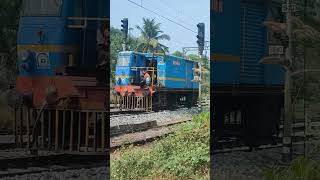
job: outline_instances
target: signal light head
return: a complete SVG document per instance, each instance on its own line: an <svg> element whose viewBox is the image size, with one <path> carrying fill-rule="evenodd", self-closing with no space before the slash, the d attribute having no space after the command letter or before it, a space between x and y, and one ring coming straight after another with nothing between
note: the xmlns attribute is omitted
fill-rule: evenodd
<svg viewBox="0 0 320 180"><path fill-rule="evenodd" d="M121 27L122 27L121 31L123 32L123 38L126 39L127 38L128 30L128 18L125 18L121 20L122 24Z"/></svg>
<svg viewBox="0 0 320 180"><path fill-rule="evenodd" d="M203 54L202 53L204 49L205 39L205 24L203 23L199 23L198 25L197 23L198 31L198 35L195 37L197 37L197 41L199 52L199 54Z"/></svg>

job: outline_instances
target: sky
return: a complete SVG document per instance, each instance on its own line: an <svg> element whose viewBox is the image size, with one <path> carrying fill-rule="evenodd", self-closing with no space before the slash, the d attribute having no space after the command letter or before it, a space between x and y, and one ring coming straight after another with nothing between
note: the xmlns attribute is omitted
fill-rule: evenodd
<svg viewBox="0 0 320 180"><path fill-rule="evenodd" d="M182 51L182 47L197 47L197 23L205 23L206 32L205 30L206 41L210 39L210 0L111 0L110 2L111 7L110 18L111 26L121 30L121 20L124 18L128 18L129 22L129 28L134 28L129 33L131 36L140 37L139 31L135 27L137 25L142 26L142 18L155 18L156 22L161 23L161 30L172 38L170 41L161 41L161 43L169 47L170 54L177 50ZM157 13L156 14L142 8L129 1L132 1L144 7ZM168 20L158 15L159 14L169 19ZM178 25L179 24L185 26L185 28ZM196 51L188 53L198 53ZM173 23L169 20L175 21Z"/></svg>

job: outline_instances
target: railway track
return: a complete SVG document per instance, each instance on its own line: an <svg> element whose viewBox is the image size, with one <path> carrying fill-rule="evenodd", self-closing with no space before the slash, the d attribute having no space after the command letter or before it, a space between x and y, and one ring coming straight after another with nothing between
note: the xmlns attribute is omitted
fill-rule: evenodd
<svg viewBox="0 0 320 180"><path fill-rule="evenodd" d="M110 140L110 148L113 150L125 145L134 144L142 144L150 142L158 138L163 137L167 135L175 132L180 124L185 123L191 121L191 119L181 119L179 120L174 120L168 123L160 124L154 127L148 128L142 131L137 132L125 133L120 134L116 136L111 137Z"/></svg>
<svg viewBox="0 0 320 180"><path fill-rule="evenodd" d="M173 110L167 110L151 111L147 111L135 110L137 111L132 110L128 111L130 110L121 110L116 108L116 106L111 106L110 109L110 117L125 116L135 115L144 114L149 114L158 112L169 111L173 112L177 110L185 109L189 109L185 107L184 106L180 106ZM195 106L194 108L196 108Z"/></svg>
<svg viewBox="0 0 320 180"><path fill-rule="evenodd" d="M292 124L293 129L292 130L292 139L293 155L302 155L306 153L305 148L307 143L314 141L319 141L320 137L320 113L315 113L312 117L311 116L307 122L305 119L300 119ZM218 147L213 150L213 154L230 153L240 151L246 151L259 150L277 148L282 147L283 125L279 125L280 132L276 138L277 144L271 145L273 144L262 145L258 147L252 148L248 146L243 145L240 139L235 138L231 138L222 140L215 142L215 147ZM295 152L295 148L300 147L298 146L303 146L303 152Z"/></svg>
<svg viewBox="0 0 320 180"><path fill-rule="evenodd" d="M86 155L70 154L65 154L56 154L40 156L18 157L9 157L0 159L0 178L7 178L11 177L27 175L32 174L38 174L46 172L62 172L70 170L88 169L93 168L104 167L108 167L109 163L107 154L90 154Z"/></svg>
<svg viewBox="0 0 320 180"><path fill-rule="evenodd" d="M24 175L37 174L48 172L65 172L71 170L87 169L91 168L102 167L108 166L108 158L107 154L92 154L86 153L89 155L83 154L71 154L67 152L66 153L54 154L43 156L22 156L18 154L12 157L6 157L6 155L2 156L0 150L0 178L15 177L15 176L24 177ZM113 136L110 141L111 149L115 149L127 144L146 143L152 141L157 138L167 135L174 132L178 127L179 124L191 121L192 118L179 118L177 119L172 119L169 121L155 124L155 126L149 127L142 123L134 125L130 132L126 131L121 132ZM152 114L155 112L147 112L143 113L132 113L126 114L122 113L118 114L114 114L111 118L113 117L130 116L139 115L143 116L146 114ZM131 125L127 125L127 129L128 127Z"/></svg>
<svg viewBox="0 0 320 180"><path fill-rule="evenodd" d="M256 151L258 150L269 149L282 147L282 144L276 144L274 145L268 144L266 145L262 145L254 148L248 147L250 146L240 145L226 145L229 147L225 148L222 148L214 149L212 153L213 154L222 154L236 152L242 151L247 152L255 150ZM219 142L216 144L223 144L228 142Z"/></svg>
<svg viewBox="0 0 320 180"><path fill-rule="evenodd" d="M110 110L110 118L122 116L127 116L138 115L149 114L154 113L153 111L149 112L139 111L126 111L114 110Z"/></svg>
<svg viewBox="0 0 320 180"><path fill-rule="evenodd" d="M113 118L116 119L121 119L113 121L110 130L110 149L116 149L122 146L132 144L142 144L151 142L156 139L167 135L175 132L180 124L188 122L192 120L192 116L190 115L185 116L186 113L191 113L197 112L197 108L191 109L186 108L182 106L177 109L173 110L165 110L146 112L127 112L113 113L110 117L111 122ZM171 116L171 114L175 114L175 113L179 112L178 115ZM123 118L127 122L123 124Z"/></svg>
<svg viewBox="0 0 320 180"><path fill-rule="evenodd" d="M5 129L0 129L0 135L9 135L15 133L13 131Z"/></svg>

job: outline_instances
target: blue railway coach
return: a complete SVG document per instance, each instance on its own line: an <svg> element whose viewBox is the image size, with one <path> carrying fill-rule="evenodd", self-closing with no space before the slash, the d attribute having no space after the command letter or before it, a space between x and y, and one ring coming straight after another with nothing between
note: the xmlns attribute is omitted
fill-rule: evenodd
<svg viewBox="0 0 320 180"><path fill-rule="evenodd" d="M190 106L194 105L197 99L198 87L198 83L193 81L195 75L194 71L199 67L197 62L192 61L182 58L169 55L158 55L146 53L131 52L119 52L115 76L116 80L115 93L120 100L119 104L122 109L128 109L132 110L137 109L146 110L157 109L167 107L173 107L180 104L184 104L190 107ZM151 84L147 86L141 84L143 73L143 71L147 72L151 77Z"/></svg>
<svg viewBox="0 0 320 180"><path fill-rule="evenodd" d="M279 21L283 18L280 6L281 1L249 0L212 0L211 15L211 96L213 100L214 114L214 120L213 124L217 137L222 137L232 135L240 136L249 144L252 146L262 143L272 142L272 136L276 131L280 119L281 109L283 105L283 91L284 71L280 65L266 65L258 62L268 54L268 45L271 41L272 37L263 24L264 21L269 20Z"/></svg>

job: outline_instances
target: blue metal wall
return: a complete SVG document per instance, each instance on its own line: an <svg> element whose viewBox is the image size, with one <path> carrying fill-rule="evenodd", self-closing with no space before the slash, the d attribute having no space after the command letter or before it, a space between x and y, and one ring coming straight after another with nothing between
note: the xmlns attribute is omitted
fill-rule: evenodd
<svg viewBox="0 0 320 180"><path fill-rule="evenodd" d="M239 84L244 85L279 85L283 84L283 78L284 72L280 65L265 65L258 63L267 53L267 32L262 23L266 20L268 10L265 5L265 1L259 0L219 0L223 3L222 8L218 9L214 9L214 4L212 5L211 14L211 68L211 81L212 85L235 85Z"/></svg>
<svg viewBox="0 0 320 180"><path fill-rule="evenodd" d="M211 59L213 61L210 67L211 69L211 82L219 84L239 84L239 72L240 50L240 17L241 15L239 5L240 7L240 1L230 0L224 0L222 7L222 12L211 10Z"/></svg>
<svg viewBox="0 0 320 180"><path fill-rule="evenodd" d="M193 72L192 68L195 66L195 62L190 61L185 59L169 55L166 55L164 59L164 63L158 62L158 68L159 72L158 79L162 86L166 87L167 88L188 89L193 89L198 88L198 83L196 83L192 82L193 76Z"/></svg>
<svg viewBox="0 0 320 180"><path fill-rule="evenodd" d="M24 50L29 50L32 54L27 62L19 62L19 67L22 63L30 66L29 72L20 68L20 75L25 76L55 76L55 68L64 66L68 63L67 60L68 53L73 52L75 57L78 64L81 67L94 69L97 62L96 57L96 39L97 21L90 22L85 30L67 28L67 25L71 22L66 19L66 17L109 17L110 9L109 0L65 0L61 9L61 14L57 16L22 16L20 19L18 37L17 41L18 51L22 45ZM38 52L42 52L49 53L50 67L43 69L37 69L35 55ZM75 7L83 7L82 12L76 13ZM43 39L40 40L39 34L40 30L43 34Z"/></svg>
<svg viewBox="0 0 320 180"><path fill-rule="evenodd" d="M54 75L54 68L60 66L64 65L67 56L64 56L62 51L52 51L52 49L56 49L68 45L72 45L72 40L69 35L68 37L66 32L65 27L66 20L59 17L21 17L20 19L18 35L17 42L18 47L25 46L24 50L28 50L30 54L28 60L21 62L19 60L18 64L25 64L29 66L29 71L26 71L20 68L20 75L25 76L50 76ZM50 66L43 69L37 68L36 54L41 52L45 52L49 53L49 58ZM38 32L44 33L41 39ZM40 51L36 49L43 49ZM20 51L19 47L17 51Z"/></svg>
<svg viewBox="0 0 320 180"><path fill-rule="evenodd" d="M267 39L266 36L266 29L262 24L265 20L267 11L265 6L261 3L247 2L241 2L241 30L240 28L241 35L241 51L240 74L240 84L264 84L264 65L258 62L263 58L267 51L266 50Z"/></svg>

